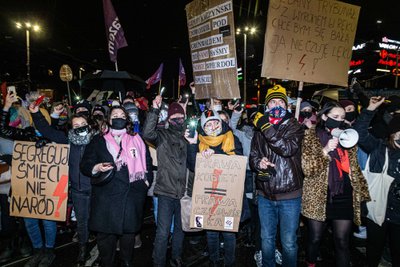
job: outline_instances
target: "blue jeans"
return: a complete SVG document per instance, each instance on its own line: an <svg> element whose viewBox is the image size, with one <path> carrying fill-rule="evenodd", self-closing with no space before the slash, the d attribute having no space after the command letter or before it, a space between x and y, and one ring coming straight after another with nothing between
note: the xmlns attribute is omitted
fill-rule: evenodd
<svg viewBox="0 0 400 267"><path fill-rule="evenodd" d="M223 236L224 246L224 263L226 266L230 266L234 264L235 260L236 237L236 233L217 231L207 231L207 241L210 261L215 262L219 260L220 254L219 256L220 240L220 234L224 235Z"/></svg>
<svg viewBox="0 0 400 267"><path fill-rule="evenodd" d="M172 246L171 255L172 259L181 258L184 235L182 228L181 219L181 211L180 200L165 196L160 195L158 198L158 209L157 224L156 235L154 243L153 256L153 262L155 266L166 266L166 258L168 242L168 238L170 233L171 223L172 217L174 217L174 230L172 238Z"/></svg>
<svg viewBox="0 0 400 267"><path fill-rule="evenodd" d="M293 199L285 200L273 201L259 195L258 204L258 208L261 228L262 250L262 259L263 267L275 267L275 246L278 222L280 229L280 237L282 245L282 267L293 267L297 266L297 252L298 248L297 243L297 237L296 232L298 228L301 205L301 197Z"/></svg>
<svg viewBox="0 0 400 267"><path fill-rule="evenodd" d="M80 244L84 244L88 242L89 234L89 224L88 226L90 211L90 192L82 192L72 189L71 191L71 195L74 207L76 219L77 219L77 230L79 242Z"/></svg>
<svg viewBox="0 0 400 267"><path fill-rule="evenodd" d="M153 205L154 209L153 209L155 221L155 222L157 226L157 222L158 206L158 198L157 196L153 196ZM173 233L174 225L173 221L174 219L174 215L171 220L171 226L170 231L171 235Z"/></svg>
<svg viewBox="0 0 400 267"><path fill-rule="evenodd" d="M45 233L45 247L48 248L54 248L57 230L56 221L53 221L41 219L28 218L24 218L25 224L26 229L31 240L33 248L38 248L38 249L43 247L43 243L41 231L39 226L39 222L40 220L43 224L43 228Z"/></svg>

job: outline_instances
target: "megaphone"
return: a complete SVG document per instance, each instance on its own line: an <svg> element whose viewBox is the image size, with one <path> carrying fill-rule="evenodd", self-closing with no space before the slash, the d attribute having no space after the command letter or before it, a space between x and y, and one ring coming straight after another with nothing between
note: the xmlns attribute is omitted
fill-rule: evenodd
<svg viewBox="0 0 400 267"><path fill-rule="evenodd" d="M333 129L331 133L332 135L333 136L339 139L339 142L342 147L346 148L350 148L354 146L355 146L358 141L359 137L358 132L353 129L348 129L344 130L336 128L337 129Z"/></svg>

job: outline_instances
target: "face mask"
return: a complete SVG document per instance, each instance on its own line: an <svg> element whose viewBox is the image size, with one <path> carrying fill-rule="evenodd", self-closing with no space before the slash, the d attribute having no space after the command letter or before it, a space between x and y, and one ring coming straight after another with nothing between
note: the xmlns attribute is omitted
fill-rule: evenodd
<svg viewBox="0 0 400 267"><path fill-rule="evenodd" d="M328 117L326 121L325 122L325 127L329 129L333 129L337 128L341 129L342 127L343 129L344 121L340 121L333 119L329 117Z"/></svg>
<svg viewBox="0 0 400 267"><path fill-rule="evenodd" d="M90 126L87 125L77 128L74 129L74 133L77 135L82 136L86 136L89 132L89 127Z"/></svg>
<svg viewBox="0 0 400 267"><path fill-rule="evenodd" d="M100 114L95 114L97 115L93 115L93 119L99 121L103 121L104 120L104 116Z"/></svg>
<svg viewBox="0 0 400 267"><path fill-rule="evenodd" d="M183 125L184 121L184 118L174 118L169 120L170 125L176 126L180 126Z"/></svg>
<svg viewBox="0 0 400 267"><path fill-rule="evenodd" d="M207 135L207 136L211 136L215 137L221 134L222 130L222 127L219 128L214 130L208 129L204 129L204 130Z"/></svg>
<svg viewBox="0 0 400 267"><path fill-rule="evenodd" d="M345 121L346 119L349 123L350 122L354 121L356 117L356 113L353 111L351 112L346 112L345 117Z"/></svg>
<svg viewBox="0 0 400 267"><path fill-rule="evenodd" d="M111 128L116 130L120 130L125 128L127 123L126 119L120 118L115 118L111 120Z"/></svg>
<svg viewBox="0 0 400 267"><path fill-rule="evenodd" d="M281 118L285 117L287 110L284 108L280 106L277 106L269 110L269 116L275 118Z"/></svg>
<svg viewBox="0 0 400 267"><path fill-rule="evenodd" d="M220 111L222 111L222 105L214 105L214 106L213 110L217 112Z"/></svg>
<svg viewBox="0 0 400 267"><path fill-rule="evenodd" d="M307 118L307 119L311 118L312 114L312 112L308 112L302 111L300 112L300 116L304 117L302 118Z"/></svg>
<svg viewBox="0 0 400 267"><path fill-rule="evenodd" d="M86 117L87 118L88 118L90 114L89 111L80 111L82 112L78 112L77 115L80 114L78 115L82 115Z"/></svg>

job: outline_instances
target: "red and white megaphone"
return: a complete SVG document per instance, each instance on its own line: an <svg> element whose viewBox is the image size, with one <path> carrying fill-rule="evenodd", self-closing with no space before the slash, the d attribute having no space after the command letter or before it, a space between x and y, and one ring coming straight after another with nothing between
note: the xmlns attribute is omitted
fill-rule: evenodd
<svg viewBox="0 0 400 267"><path fill-rule="evenodd" d="M339 142L342 147L346 148L350 148L356 145L358 141L359 137L358 132L353 129L348 129L344 130L336 128L334 129L333 129L331 133L332 135L333 136L339 139Z"/></svg>

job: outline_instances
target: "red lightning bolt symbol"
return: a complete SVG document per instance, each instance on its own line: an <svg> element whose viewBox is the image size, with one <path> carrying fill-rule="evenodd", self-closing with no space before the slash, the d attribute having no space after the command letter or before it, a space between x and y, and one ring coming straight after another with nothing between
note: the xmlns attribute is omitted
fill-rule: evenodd
<svg viewBox="0 0 400 267"><path fill-rule="evenodd" d="M221 199L222 201L223 196L219 195L210 194L212 195L209 197L213 197L215 200L213 207L211 209L209 217L211 217L216 210L220 202ZM222 174L222 170L215 169L213 174L212 189L216 189L218 186L219 180L218 180L220 175Z"/></svg>
<svg viewBox="0 0 400 267"><path fill-rule="evenodd" d="M303 61L302 63L302 61L306 55L305 53L300 60L299 63L300 64L302 64L300 71L301 71L305 64Z"/></svg>
<svg viewBox="0 0 400 267"><path fill-rule="evenodd" d="M65 189L67 185L68 181L68 176L63 174L53 194L53 196L59 197L59 201L58 201L56 210L55 215L56 218L60 217L60 214L59 209L61 206L63 202L67 197L67 192L65 192Z"/></svg>

